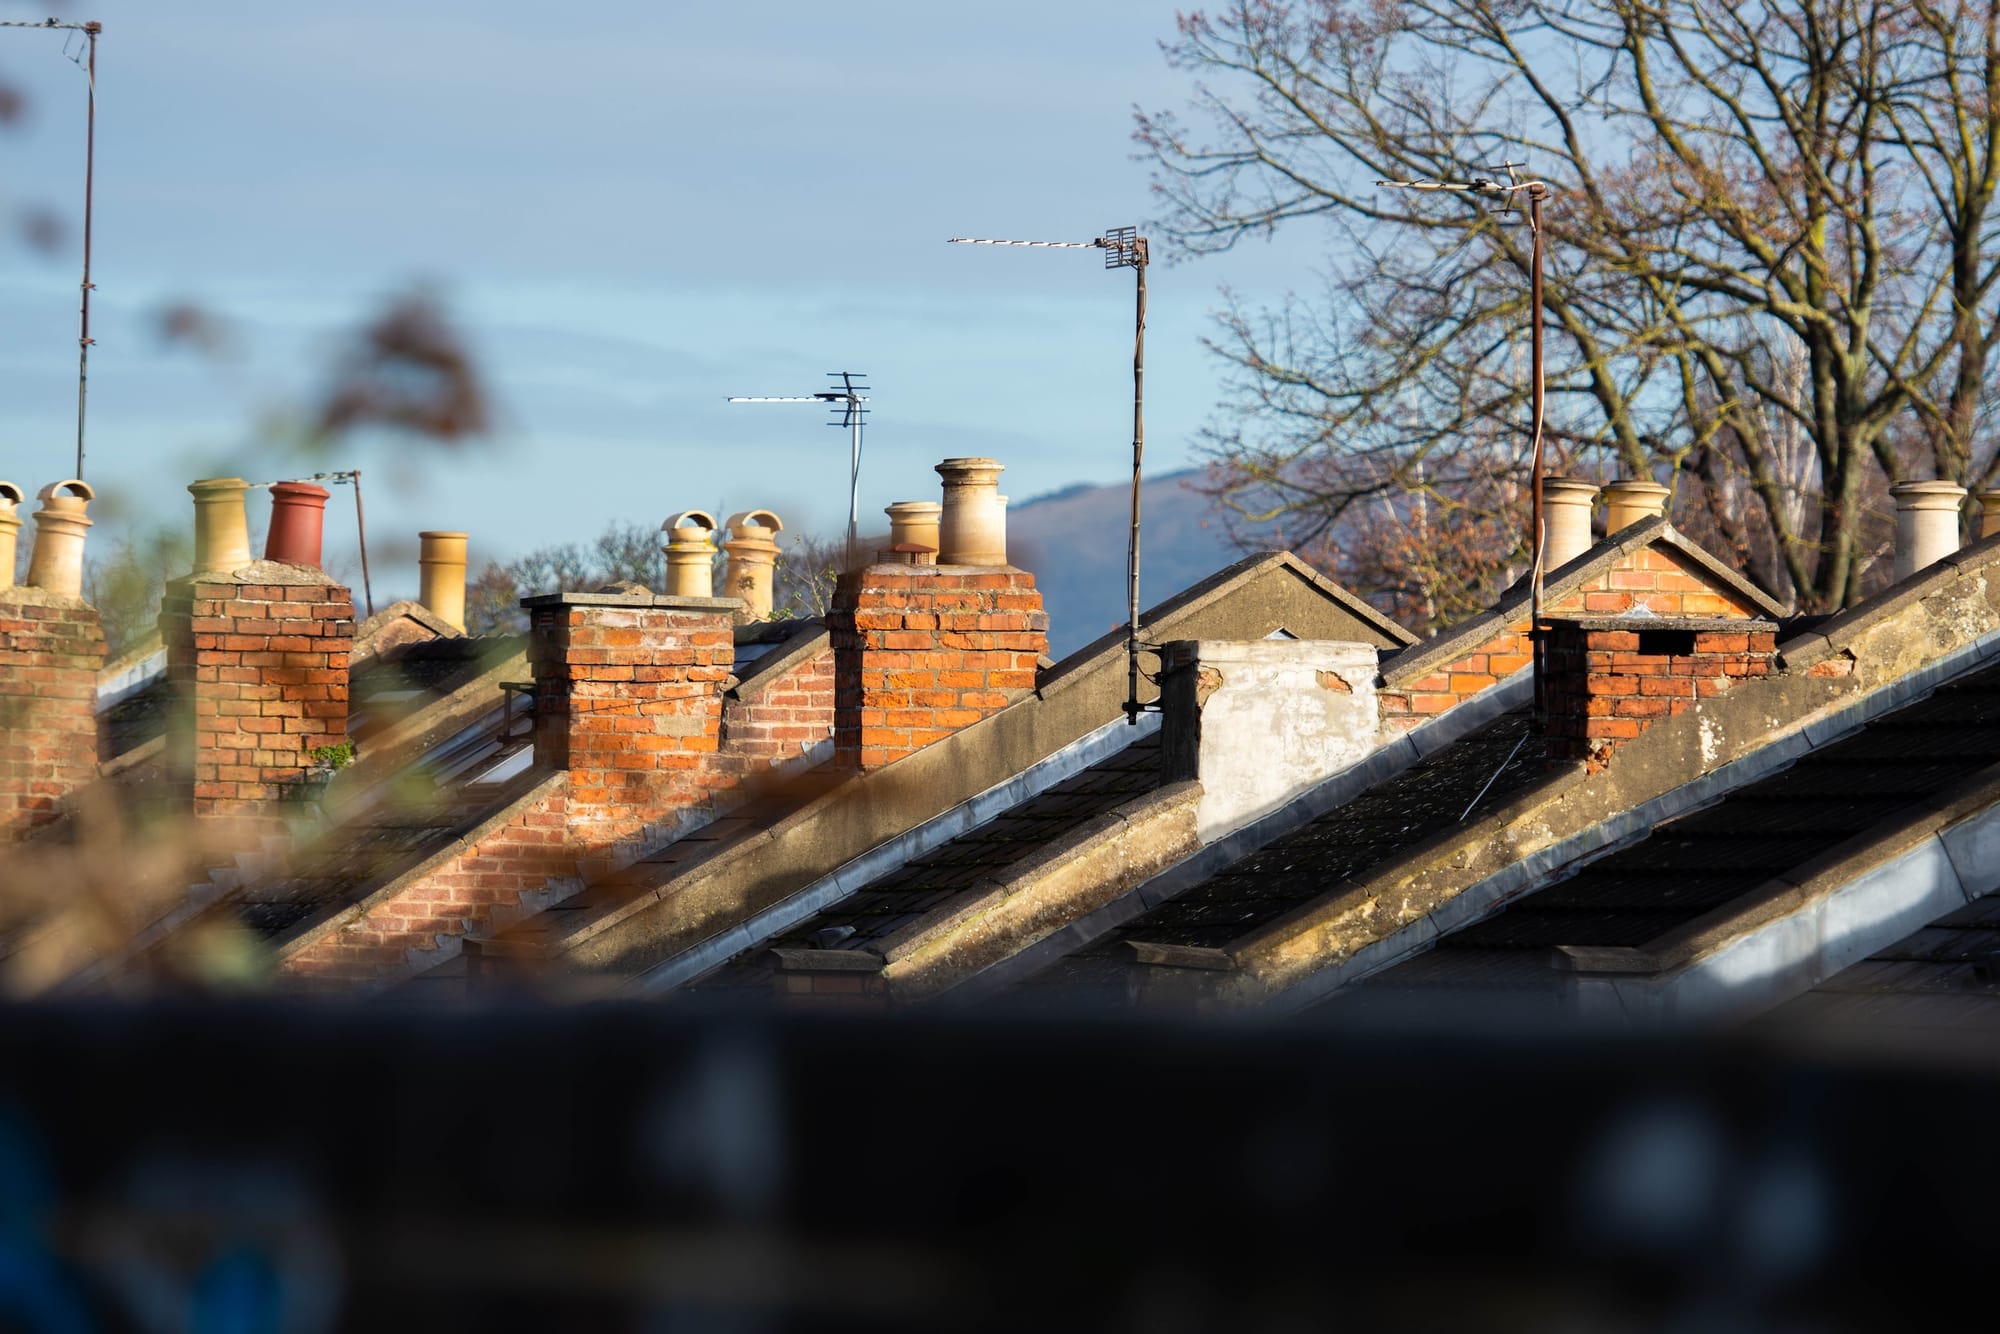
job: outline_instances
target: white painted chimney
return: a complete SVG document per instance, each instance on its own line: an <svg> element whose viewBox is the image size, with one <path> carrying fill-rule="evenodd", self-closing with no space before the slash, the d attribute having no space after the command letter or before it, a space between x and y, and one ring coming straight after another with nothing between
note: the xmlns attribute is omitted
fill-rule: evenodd
<svg viewBox="0 0 2000 1334"><path fill-rule="evenodd" d="M1960 518L1967 489L1946 481L1908 481L1889 488L1898 509L1894 575L1898 582L1959 549Z"/></svg>

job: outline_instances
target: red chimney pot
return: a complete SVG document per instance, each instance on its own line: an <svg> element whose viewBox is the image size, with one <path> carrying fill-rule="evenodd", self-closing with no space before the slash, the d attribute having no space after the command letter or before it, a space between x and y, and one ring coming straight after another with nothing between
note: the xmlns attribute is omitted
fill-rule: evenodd
<svg viewBox="0 0 2000 1334"><path fill-rule="evenodd" d="M264 556L268 560L319 568L321 563L324 510L330 494L326 488L307 482L285 481L271 485L272 512Z"/></svg>

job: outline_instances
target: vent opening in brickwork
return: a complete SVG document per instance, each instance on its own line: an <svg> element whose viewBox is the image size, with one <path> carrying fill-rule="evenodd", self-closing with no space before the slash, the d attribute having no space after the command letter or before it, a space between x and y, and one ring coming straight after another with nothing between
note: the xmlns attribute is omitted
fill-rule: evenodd
<svg viewBox="0 0 2000 1334"><path fill-rule="evenodd" d="M1640 630L1638 634L1637 652L1649 656L1684 656L1692 654L1695 649L1696 632L1689 630Z"/></svg>

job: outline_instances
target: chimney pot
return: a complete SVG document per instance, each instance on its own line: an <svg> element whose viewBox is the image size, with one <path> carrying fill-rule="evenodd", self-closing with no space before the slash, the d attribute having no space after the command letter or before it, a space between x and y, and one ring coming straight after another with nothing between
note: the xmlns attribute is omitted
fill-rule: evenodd
<svg viewBox="0 0 2000 1334"><path fill-rule="evenodd" d="M21 521L16 509L25 496L21 489L11 482L0 482L0 590L14 587L18 534Z"/></svg>
<svg viewBox="0 0 2000 1334"><path fill-rule="evenodd" d="M464 629L468 533L455 531L428 530L420 532L420 601L427 609L462 633Z"/></svg>
<svg viewBox="0 0 2000 1334"><path fill-rule="evenodd" d="M775 564L779 551L775 537L783 528L781 520L770 510L751 510L732 515L726 523L731 537L724 543L727 558L724 595L740 599L744 605L737 619L745 621L767 620L772 613Z"/></svg>
<svg viewBox="0 0 2000 1334"><path fill-rule="evenodd" d="M1894 575L1899 581L1951 554L1959 547L1960 517L1967 489L1946 481L1908 481L1889 488L1897 507L1897 530Z"/></svg>
<svg viewBox="0 0 2000 1334"><path fill-rule="evenodd" d="M1623 479L1607 484L1603 489L1606 498L1607 536L1641 521L1663 515L1671 492L1669 488L1649 480Z"/></svg>
<svg viewBox="0 0 2000 1334"><path fill-rule="evenodd" d="M264 557L268 560L319 569L321 565L324 511L330 492L325 488L309 482L285 481L271 485L272 510Z"/></svg>
<svg viewBox="0 0 2000 1334"><path fill-rule="evenodd" d="M939 537L938 564L995 567L1007 566L1005 505L997 490L998 477L1005 467L993 458L952 458L935 465L943 484Z"/></svg>
<svg viewBox="0 0 2000 1334"><path fill-rule="evenodd" d="M1563 477L1548 477L1543 481L1543 513L1546 533L1543 564L1545 572L1557 569L1586 552L1592 544L1591 525L1592 504L1599 490L1597 485L1586 480Z"/></svg>
<svg viewBox="0 0 2000 1334"><path fill-rule="evenodd" d="M689 510L671 516L661 526L669 538L664 548L668 561L667 592L670 597L713 597L713 561L715 550L712 539L717 525L714 517L701 510Z"/></svg>
<svg viewBox="0 0 2000 1334"><path fill-rule="evenodd" d="M1984 490L1976 494L1982 509L1980 534L1982 538L1989 537L2000 531L2000 490Z"/></svg>
<svg viewBox="0 0 2000 1334"><path fill-rule="evenodd" d="M87 504L94 498L94 490L80 479L70 479L44 486L38 494L41 504L35 515L36 531L27 583L54 594L73 597L81 596L83 550L86 531L93 523L86 515Z"/></svg>
<svg viewBox="0 0 2000 1334"><path fill-rule="evenodd" d="M887 506L884 511L890 521L890 549L921 546L929 548L934 553L940 549L940 523L943 506L937 502L921 501L901 501Z"/></svg>
<svg viewBox="0 0 2000 1334"><path fill-rule="evenodd" d="M193 572L197 574L233 571L252 562L245 507L245 497L249 484L241 477L199 479L187 487L195 502L195 548Z"/></svg>

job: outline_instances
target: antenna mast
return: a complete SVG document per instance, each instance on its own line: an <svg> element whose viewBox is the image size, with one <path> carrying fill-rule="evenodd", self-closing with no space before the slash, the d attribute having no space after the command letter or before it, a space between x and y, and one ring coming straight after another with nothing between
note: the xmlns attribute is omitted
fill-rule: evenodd
<svg viewBox="0 0 2000 1334"><path fill-rule="evenodd" d="M87 78L87 107L83 253L81 286L75 477L84 478L88 351L94 340L90 337L91 264L94 206L94 160L95 92L97 40L102 31L101 22L63 23L51 18L41 22L0 21L0 27L68 31L84 34L88 59L75 62L84 67Z"/></svg>
<svg viewBox="0 0 2000 1334"><path fill-rule="evenodd" d="M1135 725L1144 709L1139 700L1140 607L1139 588L1142 465L1144 441L1143 391L1145 334L1148 298L1147 283L1148 241L1131 226L1108 228L1104 234L1088 242L1009 240L964 237L950 238L948 243L1043 248L1104 249L1104 269L1133 268L1136 278L1134 351L1133 356L1133 412L1132 477L1127 562L1128 621L1127 626L1128 696L1123 708L1129 723Z"/></svg>
<svg viewBox="0 0 2000 1334"><path fill-rule="evenodd" d="M834 407L835 417L828 424L850 431L850 508L845 563L850 569L855 565L858 552L858 481L863 445L863 421L871 410L860 406L868 401L868 386L855 381L866 377L866 372L827 372L828 378L839 378L841 385L807 396L740 396L727 398L730 403L825 403Z"/></svg>

